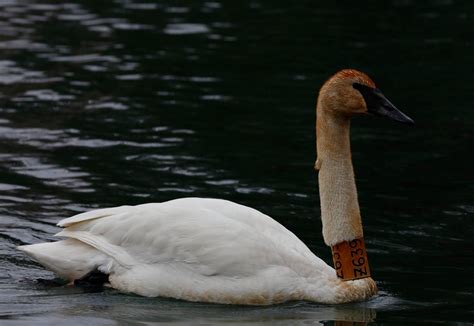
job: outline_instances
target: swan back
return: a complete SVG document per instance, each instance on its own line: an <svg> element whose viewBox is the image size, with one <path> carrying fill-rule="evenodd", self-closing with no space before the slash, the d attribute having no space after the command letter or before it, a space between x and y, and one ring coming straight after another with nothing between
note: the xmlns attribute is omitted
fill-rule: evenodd
<svg viewBox="0 0 474 326"><path fill-rule="evenodd" d="M95 250L101 255L102 262L94 267L109 274L109 280L113 287L126 292L131 292L146 296L166 296L194 301L249 304L267 304L293 300L307 299L322 302L336 302L344 299L339 293L341 283L336 277L333 269L315 255L291 232L270 217L254 209L224 200L196 198L184 198L165 202L98 210L71 217L60 222L66 228L56 235L76 240Z"/></svg>

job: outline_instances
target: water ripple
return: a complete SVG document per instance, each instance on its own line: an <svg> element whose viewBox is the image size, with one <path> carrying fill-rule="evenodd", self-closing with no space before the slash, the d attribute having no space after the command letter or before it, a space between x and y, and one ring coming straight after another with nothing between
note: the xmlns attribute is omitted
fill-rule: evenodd
<svg viewBox="0 0 474 326"><path fill-rule="evenodd" d="M435 1L418 6L415 1L399 1L366 11L354 9L350 19L338 5L316 2L310 6L277 2L226 3L212 0L199 3L187 3L117 0L112 2L0 0L0 253L0 315L11 317L1 321L13 324L92 323L156 323L200 321L207 323L240 322L250 324L315 324L323 320L354 318L370 322L380 310L381 321L407 323L409 319L424 320L470 321L473 269L471 236L473 231L471 136L470 75L469 19L472 15L467 2L459 13L451 1ZM14 249L16 245L54 240L55 223L62 218L94 208L157 201L183 196L223 197L260 209L281 221L327 261L331 260L320 233L318 198L311 162L314 158L314 89L347 58L380 77L401 104L422 117L420 126L411 130L378 122L353 123L353 152L368 249L382 295L369 302L338 306L322 306L298 302L274 307L229 307L129 296L108 290L94 291L52 285L55 277ZM421 30L409 19L400 24L386 24L394 14L402 18L411 12L425 24ZM399 50L380 55L380 45L388 42ZM458 53L456 64L445 65L448 53ZM458 96L445 96L451 87ZM43 278L50 282L46 285L36 280Z"/></svg>
<svg viewBox="0 0 474 326"><path fill-rule="evenodd" d="M50 186L56 186L64 188L68 188L74 191L81 192L94 192L94 189L91 188L91 184L82 178L90 175L88 173L80 171L80 169L76 167L71 167L67 168L58 166L57 165L45 162L41 158L30 156L19 157L6 154L0 154L0 158L2 159L2 165L9 168L15 173L40 179L43 184Z"/></svg>
<svg viewBox="0 0 474 326"><path fill-rule="evenodd" d="M58 62L81 63L99 62L103 62L116 63L120 61L119 59L113 56L107 55L102 55L94 53L90 54L75 55L65 56L57 56L50 59L51 61Z"/></svg>
<svg viewBox="0 0 474 326"><path fill-rule="evenodd" d="M38 147L46 149L69 147L101 148L119 146L127 146L139 148L159 148L171 146L168 142L173 142L182 141L178 138L169 138L163 142L137 142L125 140L114 140L98 139L88 138L90 139L81 138L70 135L71 134L77 133L77 131L72 129L66 130L51 130L40 128L13 128L4 126L0 126L0 139L8 139L23 144L29 145L33 147Z"/></svg>
<svg viewBox="0 0 474 326"><path fill-rule="evenodd" d="M163 31L165 34L174 35L178 35L197 34L206 33L210 32L210 28L207 26L203 24L191 23L171 23L167 25Z"/></svg>
<svg viewBox="0 0 474 326"><path fill-rule="evenodd" d="M63 80L62 78L58 77L47 77L44 72L28 70L24 68L18 67L15 62L8 60L0 60L0 84L6 85L10 85L22 83L35 83L40 84L53 82L57 82ZM1 48L1 42L0 45Z"/></svg>

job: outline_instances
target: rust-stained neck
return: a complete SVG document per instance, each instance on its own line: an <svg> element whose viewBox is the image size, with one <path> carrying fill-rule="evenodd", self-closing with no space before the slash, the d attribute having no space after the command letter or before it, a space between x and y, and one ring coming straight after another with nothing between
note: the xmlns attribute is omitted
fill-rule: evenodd
<svg viewBox="0 0 474 326"><path fill-rule="evenodd" d="M338 289L341 300L362 300L371 296L377 292L376 284L370 276L370 272L364 240L362 224L352 161L350 138L350 118L355 115L367 114L368 110L366 102L359 90L354 88L355 84L375 88L373 81L365 74L352 69L347 69L338 72L326 81L319 93L316 111L317 160L315 166L319 173L319 188L324 241L332 250Z"/></svg>
<svg viewBox="0 0 474 326"><path fill-rule="evenodd" d="M342 242L364 237L363 233L357 194L351 157L350 136L350 117L338 111L325 108L327 99L320 94L317 106L317 122L316 126L317 138L317 161L316 166L319 170L319 187L321 207L321 214L323 229L323 235L326 245L332 246Z"/></svg>

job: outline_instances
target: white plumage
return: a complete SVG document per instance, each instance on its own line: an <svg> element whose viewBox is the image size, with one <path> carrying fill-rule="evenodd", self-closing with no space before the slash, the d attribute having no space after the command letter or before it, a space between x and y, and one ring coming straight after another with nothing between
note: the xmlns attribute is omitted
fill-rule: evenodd
<svg viewBox="0 0 474 326"><path fill-rule="evenodd" d="M108 275L111 286L121 291L134 293L145 296L161 296L194 301L247 304L268 304L301 299L327 303L334 303L357 299L365 299L365 295L357 295L336 277L334 270L316 256L291 232L270 217L254 209L225 200L197 198L184 198L166 202L101 209L84 213L62 220L57 224L66 228L56 235L69 239L57 242L23 246L19 248L59 275L70 280L78 279L96 269ZM364 280L346 282L354 285L365 284Z"/></svg>

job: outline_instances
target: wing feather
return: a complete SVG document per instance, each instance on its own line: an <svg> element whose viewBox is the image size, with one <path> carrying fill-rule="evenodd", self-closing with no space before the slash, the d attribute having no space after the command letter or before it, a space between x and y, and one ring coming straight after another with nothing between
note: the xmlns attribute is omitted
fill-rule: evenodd
<svg viewBox="0 0 474 326"><path fill-rule="evenodd" d="M224 200L196 198L185 198L165 202L103 209L80 214L60 222L59 225L67 227L57 235L79 240L95 248L113 258L121 265L126 268L140 264L160 266L183 266L199 274L206 275L219 275L229 277L243 277L256 274L259 270L274 266L285 266L303 274L311 274L316 265L323 265L317 270L326 271L329 267L317 257L291 232L270 217L254 209Z"/></svg>
<svg viewBox="0 0 474 326"><path fill-rule="evenodd" d="M68 227L74 224L86 221L88 221L104 217L118 214L125 211L132 206L120 206L116 207L100 209L90 211L78 214L71 217L60 220L57 224L57 226L62 227Z"/></svg>

